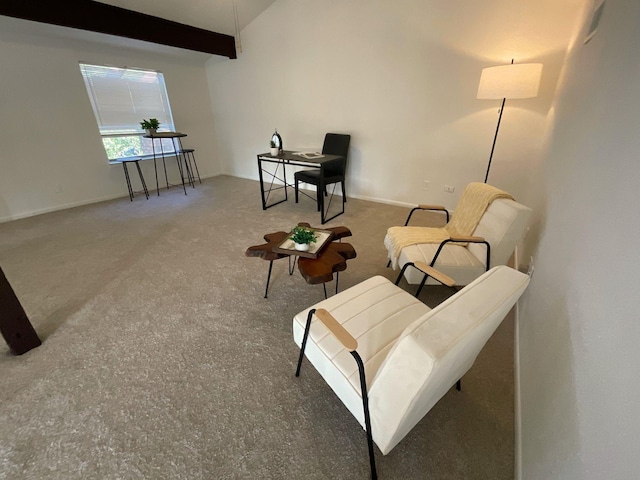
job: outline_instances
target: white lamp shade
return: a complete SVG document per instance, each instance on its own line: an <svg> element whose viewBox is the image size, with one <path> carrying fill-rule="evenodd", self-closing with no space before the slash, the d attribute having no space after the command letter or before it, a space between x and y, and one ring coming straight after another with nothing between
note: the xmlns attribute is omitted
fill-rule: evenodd
<svg viewBox="0 0 640 480"><path fill-rule="evenodd" d="M500 99L505 98L512 99L537 97L542 71L542 64L538 63L528 63L526 64L513 64L484 68L482 71L477 94L477 99Z"/></svg>

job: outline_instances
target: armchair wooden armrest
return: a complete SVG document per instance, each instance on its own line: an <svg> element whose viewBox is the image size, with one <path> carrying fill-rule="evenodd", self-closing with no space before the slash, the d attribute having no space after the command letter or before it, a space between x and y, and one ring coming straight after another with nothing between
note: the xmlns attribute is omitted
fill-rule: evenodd
<svg viewBox="0 0 640 480"><path fill-rule="evenodd" d="M446 222L449 223L449 212L445 207L441 205L419 204L418 206L413 208L410 212L404 225L407 226L414 212L417 210L436 211L445 213L446 217Z"/></svg>
<svg viewBox="0 0 640 480"><path fill-rule="evenodd" d="M481 243L486 241L483 237L473 236L456 236L450 238L450 241L454 242L469 243Z"/></svg>
<svg viewBox="0 0 640 480"><path fill-rule="evenodd" d="M323 309L317 309L315 312L316 317L322 322L343 346L347 350L350 352L356 351L358 345L357 341L327 310Z"/></svg>
<svg viewBox="0 0 640 480"><path fill-rule="evenodd" d="M419 204L417 208L423 210L429 210L446 211L446 209L443 205L439 205Z"/></svg>
<svg viewBox="0 0 640 480"><path fill-rule="evenodd" d="M451 287L455 286L455 280L441 272L437 270L433 267L424 262L415 262L414 265L416 268L423 272L427 275L430 276L444 285Z"/></svg>

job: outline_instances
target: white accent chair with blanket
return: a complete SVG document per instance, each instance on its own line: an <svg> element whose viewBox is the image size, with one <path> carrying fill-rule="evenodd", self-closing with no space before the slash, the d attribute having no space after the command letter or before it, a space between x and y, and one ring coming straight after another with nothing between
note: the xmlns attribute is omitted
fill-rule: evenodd
<svg viewBox="0 0 640 480"><path fill-rule="evenodd" d="M425 283L432 284L437 283L431 278L427 279L421 271L412 268L417 261L431 266L455 280L456 286L463 286L468 284L493 266L507 264L517 245L524 235L532 212L529 208L518 203L507 193L485 183L473 182L466 187L450 220L449 213L444 206L434 205L420 205L411 211L404 226L390 227L383 242L388 251L389 263L394 268L403 267L395 283L398 284L403 274L409 284L420 284L417 296ZM418 210L427 210L441 212L446 215L447 224L442 228L408 226L413 213Z"/></svg>
<svg viewBox="0 0 640 480"><path fill-rule="evenodd" d="M459 390L461 377L470 369L479 353L528 285L530 276L505 266L499 266L492 269L433 309L380 275L371 278L301 312L293 318L293 337L300 350L296 376L299 376L304 355L366 431L372 479L376 477L373 441L384 455L391 451L455 383ZM427 273L447 282L447 278L427 268Z"/></svg>

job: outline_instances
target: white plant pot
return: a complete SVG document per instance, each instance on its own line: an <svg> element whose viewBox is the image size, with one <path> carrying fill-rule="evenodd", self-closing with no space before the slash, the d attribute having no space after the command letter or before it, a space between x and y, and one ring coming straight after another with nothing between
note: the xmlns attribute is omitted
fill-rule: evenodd
<svg viewBox="0 0 640 480"><path fill-rule="evenodd" d="M309 251L310 245L308 244L304 244L294 243L295 247L296 250L299 251L305 252Z"/></svg>
<svg viewBox="0 0 640 480"><path fill-rule="evenodd" d="M279 149L278 147L274 147L270 149L271 156L277 156L279 153Z"/></svg>
<svg viewBox="0 0 640 480"><path fill-rule="evenodd" d="M154 127L153 129L146 129L146 133L149 135L154 135L158 132L157 131Z"/></svg>

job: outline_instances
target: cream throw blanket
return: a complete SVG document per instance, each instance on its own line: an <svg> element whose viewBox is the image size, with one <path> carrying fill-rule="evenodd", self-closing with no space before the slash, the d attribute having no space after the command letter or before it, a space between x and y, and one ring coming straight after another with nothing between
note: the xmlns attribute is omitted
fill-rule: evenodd
<svg viewBox="0 0 640 480"><path fill-rule="evenodd" d="M453 236L465 236L472 235L482 216L492 201L498 198L506 198L513 199L511 195L490 185L478 182L473 182L467 185L449 222L443 228L425 227L399 226L389 228L384 243L388 250L388 256L392 263L393 269L397 268L399 255L403 248L412 245L426 243L439 243Z"/></svg>

